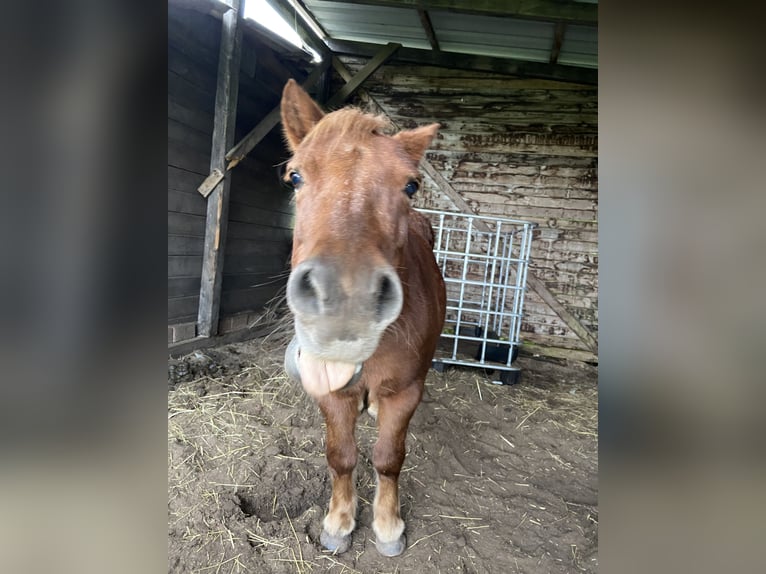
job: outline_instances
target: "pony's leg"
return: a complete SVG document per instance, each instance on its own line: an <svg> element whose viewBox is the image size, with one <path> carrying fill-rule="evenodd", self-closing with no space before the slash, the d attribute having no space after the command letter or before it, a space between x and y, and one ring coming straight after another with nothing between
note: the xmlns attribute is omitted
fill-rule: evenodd
<svg viewBox="0 0 766 574"><path fill-rule="evenodd" d="M319 405L325 419L327 428L327 438L326 455L332 480L332 494L328 512L324 519L320 542L327 549L337 553L345 552L350 546L350 533L354 530L357 505L357 497L353 477L354 470L357 462L357 450L354 434L355 423L358 413L358 399L355 395L333 393L319 400Z"/></svg>
<svg viewBox="0 0 766 574"><path fill-rule="evenodd" d="M373 508L374 512L373 529L376 535L376 545L378 552L386 556L396 556L402 553L406 547L406 539L404 535L404 522L401 518L398 488L398 480L401 468L405 458L405 444L406 434L410 419L421 399L422 389L420 385L414 384L396 394L378 397L378 439L373 450L373 462L377 477L377 484Z"/></svg>

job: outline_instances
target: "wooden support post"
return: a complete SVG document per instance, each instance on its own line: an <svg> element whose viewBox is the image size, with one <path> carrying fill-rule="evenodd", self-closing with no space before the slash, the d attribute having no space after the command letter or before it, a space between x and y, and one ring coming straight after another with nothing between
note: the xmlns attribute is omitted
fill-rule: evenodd
<svg viewBox="0 0 766 574"><path fill-rule="evenodd" d="M210 168L212 173L218 171L225 174L208 195L199 305L197 327L199 336L209 337L217 334L221 292L223 261L223 254L226 238L231 174L226 173L225 151L233 144L234 139L238 94L242 31L240 25L242 0L231 0L230 7L222 16L221 37L218 67Z"/></svg>
<svg viewBox="0 0 766 574"><path fill-rule="evenodd" d="M572 313L567 310L564 306L547 287L544 282L534 275L531 269L527 272L527 283L572 330L591 351L597 353L598 345L597 341ZM442 175L427 159L423 158L420 165L423 170L428 174L439 188L452 202L459 211L465 213L476 213L473 209ZM376 100L367 92L360 88L360 96L372 109L374 113L385 115L397 129L400 129ZM337 57L333 57L333 66L342 78L347 80L351 77L351 73ZM475 226L482 231L493 231L482 221L476 221Z"/></svg>

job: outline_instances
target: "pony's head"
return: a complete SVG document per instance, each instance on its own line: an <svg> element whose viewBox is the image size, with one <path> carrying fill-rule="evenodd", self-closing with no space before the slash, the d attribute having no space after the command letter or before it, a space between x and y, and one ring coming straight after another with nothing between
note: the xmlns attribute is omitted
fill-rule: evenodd
<svg viewBox="0 0 766 574"><path fill-rule="evenodd" d="M384 119L348 107L326 115L298 84L290 79L283 90L281 112L285 138L293 155L285 168L285 181L294 187L296 208L291 271L287 286L287 302L294 315L296 336L294 344L301 380L309 392L342 388L374 352L384 331L400 314L406 293L400 277L409 233L410 199L420 185L418 163L437 131L438 123L389 135L382 133L388 124Z"/></svg>

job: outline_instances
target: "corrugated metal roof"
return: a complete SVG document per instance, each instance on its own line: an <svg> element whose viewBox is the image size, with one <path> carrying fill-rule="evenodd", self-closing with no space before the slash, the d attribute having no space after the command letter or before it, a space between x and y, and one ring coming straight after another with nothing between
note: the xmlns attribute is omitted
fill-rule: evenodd
<svg viewBox="0 0 766 574"><path fill-rule="evenodd" d="M598 63L598 41L597 28L590 26L581 26L572 24L567 27L563 40L560 54L558 59L559 63L564 64L596 68Z"/></svg>
<svg viewBox="0 0 766 574"><path fill-rule="evenodd" d="M544 62L548 61L553 40L555 27L554 23L491 16L473 15L467 18L465 14L435 11L429 13L441 49L445 51L501 57Z"/></svg>
<svg viewBox="0 0 766 574"><path fill-rule="evenodd" d="M434 0L417 3L410 0L339 0L303 0L303 4L332 40L382 44L397 42L408 48L431 50L432 46L418 12L425 11L431 23L438 46L442 52L477 55L542 63L551 63L597 69L598 61L597 26L595 20L596 11L590 11L585 24L570 12L585 3L596 4L596 0L581 0L556 2L543 0L537 5L525 8L528 12L520 15L513 5L483 3ZM537 9L540 15L528 13Z"/></svg>
<svg viewBox="0 0 766 574"><path fill-rule="evenodd" d="M416 10L409 8L383 7L317 0L310 0L305 3L322 27L333 39L377 43L397 42L407 47L430 49L429 41L422 27Z"/></svg>

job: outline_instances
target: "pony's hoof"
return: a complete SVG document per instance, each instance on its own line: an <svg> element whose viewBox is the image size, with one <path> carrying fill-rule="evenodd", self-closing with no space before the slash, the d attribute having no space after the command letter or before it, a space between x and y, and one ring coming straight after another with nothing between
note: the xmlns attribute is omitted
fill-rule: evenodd
<svg viewBox="0 0 766 574"><path fill-rule="evenodd" d="M340 554L345 552L350 548L351 542L351 535L341 536L336 536L330 535L327 531L323 529L320 538L321 545L326 549L336 554Z"/></svg>
<svg viewBox="0 0 766 574"><path fill-rule="evenodd" d="M406 548L406 537L403 533L399 539L389 542L381 542L376 539L376 547L378 552L382 555L388 557L394 557L403 553Z"/></svg>

